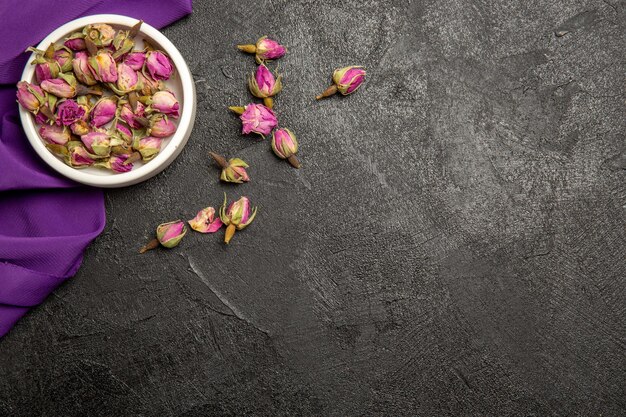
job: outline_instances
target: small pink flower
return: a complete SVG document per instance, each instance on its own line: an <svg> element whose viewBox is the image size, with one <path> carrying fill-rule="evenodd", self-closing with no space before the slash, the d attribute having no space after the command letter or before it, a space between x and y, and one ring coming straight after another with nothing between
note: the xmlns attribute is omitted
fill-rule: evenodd
<svg viewBox="0 0 626 417"><path fill-rule="evenodd" d="M148 161L152 159L157 156L160 151L162 144L163 139L150 136L138 140L137 146L133 145L133 147L141 154L143 161Z"/></svg>
<svg viewBox="0 0 626 417"><path fill-rule="evenodd" d="M256 56L261 60L272 60L277 59L285 55L286 49L276 41L266 37L262 37L257 41L256 48Z"/></svg>
<svg viewBox="0 0 626 417"><path fill-rule="evenodd" d="M125 57L123 62L131 68L136 71L140 71L143 67L146 57L144 52L131 52Z"/></svg>
<svg viewBox="0 0 626 417"><path fill-rule="evenodd" d="M64 42L64 46L74 51L81 51L86 49L86 46L85 42L83 38L70 38L72 39L68 39Z"/></svg>
<svg viewBox="0 0 626 417"><path fill-rule="evenodd" d="M99 156L105 156L109 155L111 146L110 139L107 133L94 131L95 132L90 132L85 135L81 136L81 140L85 147L92 153Z"/></svg>
<svg viewBox="0 0 626 417"><path fill-rule="evenodd" d="M116 64L111 54L105 50L100 50L96 56L89 57L88 60L92 74L96 80L104 82L116 82L118 77Z"/></svg>
<svg viewBox="0 0 626 417"><path fill-rule="evenodd" d="M219 212L221 221L227 226L224 240L227 245L232 238L236 230L241 230L248 226L254 219L257 212L257 208L252 209L249 199L246 197L242 197L237 201L232 203L226 208L227 203L226 196L225 197L224 202Z"/></svg>
<svg viewBox="0 0 626 417"><path fill-rule="evenodd" d="M144 117L145 111L145 107L142 103L138 102L136 112L133 112L131 105L127 103L123 105L120 112L120 116L122 120L128 124L131 128L135 129L139 129L143 127L143 125L137 121L137 118Z"/></svg>
<svg viewBox="0 0 626 417"><path fill-rule="evenodd" d="M123 163L128 159L129 155L114 155L109 158L108 165L110 169L116 172L120 172L121 173L131 171L133 168L133 164L129 163L128 165Z"/></svg>
<svg viewBox="0 0 626 417"><path fill-rule="evenodd" d="M68 130L64 126L50 125L45 124L40 127L39 132L40 136L47 142L51 144L65 145L70 139L70 134Z"/></svg>
<svg viewBox="0 0 626 417"><path fill-rule="evenodd" d="M29 84L29 83L24 81L20 81L17 85L18 89L16 94L18 102L27 110L32 112L36 111L40 108L41 104L44 100L44 93L42 89L38 86Z"/></svg>
<svg viewBox="0 0 626 417"><path fill-rule="evenodd" d="M159 91L153 95L150 101L151 108L161 113L166 114L170 116L175 118L179 117L179 103L175 96L172 92L164 90L165 91Z"/></svg>
<svg viewBox="0 0 626 417"><path fill-rule="evenodd" d="M78 80L82 83L86 85L94 85L98 82L95 78L89 64L88 57L87 53L82 51L76 53L72 62L72 66L75 75Z"/></svg>
<svg viewBox="0 0 626 417"><path fill-rule="evenodd" d="M206 209L200 210L194 218L194 219L188 221L191 228L201 233L213 233L220 229L223 223L220 218L215 216L215 209L212 207L207 207Z"/></svg>
<svg viewBox="0 0 626 417"><path fill-rule="evenodd" d="M60 70L59 64L56 62L43 62L35 65L35 73L37 82L41 84L44 80L53 79L57 77Z"/></svg>
<svg viewBox="0 0 626 417"><path fill-rule="evenodd" d="M102 98L95 104L90 113L92 126L96 127L100 127L110 122L115 116L117 105L116 99L112 96L108 96Z"/></svg>
<svg viewBox="0 0 626 417"><path fill-rule="evenodd" d="M350 66L335 70L333 76L333 80L336 85L339 92L344 95L347 95L353 92L362 84L365 79L366 71L362 67L356 66Z"/></svg>
<svg viewBox="0 0 626 417"><path fill-rule="evenodd" d="M84 147L79 145L77 146L72 146L69 150L69 155L68 162L71 167L81 168L93 165L95 161L90 155Z"/></svg>
<svg viewBox="0 0 626 417"><path fill-rule="evenodd" d="M116 122L115 128L119 135L125 142L129 143L132 141L133 135L130 129L124 125L118 122L117 124Z"/></svg>
<svg viewBox="0 0 626 417"><path fill-rule="evenodd" d="M41 84L41 88L45 91L58 97L63 98L70 98L74 97L76 93L75 88L62 78L57 78L53 79L44 80Z"/></svg>
<svg viewBox="0 0 626 417"><path fill-rule="evenodd" d="M118 89L122 92L129 92L135 90L138 86L138 76L137 72L128 65L124 63L120 63L117 67L117 71L118 75L117 84Z"/></svg>
<svg viewBox="0 0 626 417"><path fill-rule="evenodd" d="M67 126L72 124L85 116L85 112L84 108L78 105L77 102L71 99L68 99L58 104L57 108L57 112L56 125L63 125Z"/></svg>
<svg viewBox="0 0 626 417"><path fill-rule="evenodd" d="M150 119L150 123L149 127L148 134L155 137L162 138L167 137L173 134L176 130L176 125L168 118L162 114L154 114Z"/></svg>
<svg viewBox="0 0 626 417"><path fill-rule="evenodd" d="M146 67L151 77L155 80L165 80L169 79L173 72L173 67L169 58L165 54L160 51L151 51L146 54L146 62L145 60Z"/></svg>
<svg viewBox="0 0 626 417"><path fill-rule="evenodd" d="M71 69L72 55L71 51L65 48L61 48L54 52L53 58L59 66L62 71L67 71Z"/></svg>
<svg viewBox="0 0 626 417"><path fill-rule="evenodd" d="M275 155L282 159L286 159L295 168L300 168L300 164L295 156L298 151L298 143L295 135L288 129L281 128L274 131L271 143L272 148Z"/></svg>
<svg viewBox="0 0 626 417"><path fill-rule="evenodd" d="M242 133L245 134L256 133L262 136L268 135L277 125L277 118L272 110L261 104L252 103L244 107L246 108L240 116L242 123Z"/></svg>
<svg viewBox="0 0 626 417"><path fill-rule="evenodd" d="M157 238L160 244L167 248L172 248L178 245L187 232L187 229L184 222L179 220L167 223L159 225L156 232Z"/></svg>

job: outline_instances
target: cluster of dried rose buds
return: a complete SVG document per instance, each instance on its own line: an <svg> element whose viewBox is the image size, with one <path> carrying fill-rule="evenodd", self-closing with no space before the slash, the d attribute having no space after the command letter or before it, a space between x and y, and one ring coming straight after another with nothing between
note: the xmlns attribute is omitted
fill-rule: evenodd
<svg viewBox="0 0 626 417"><path fill-rule="evenodd" d="M128 30L115 30L108 24L92 24L70 35L62 45L53 43L44 51L28 48L37 55L34 61L36 83L21 81L17 84L17 99L21 106L33 114L41 137L52 152L62 157L67 164L75 168L92 166L101 167L117 172L132 171L134 161L150 161L160 152L163 141L174 133L177 127L173 120L179 117L179 101L164 83L173 75L174 69L168 55L146 43L143 50L135 50L135 38L143 21Z"/></svg>
<svg viewBox="0 0 626 417"><path fill-rule="evenodd" d="M200 233L216 233L224 224L226 228L224 243L229 244L236 231L241 230L248 226L255 218L257 211L256 207L252 207L249 199L245 196L227 205L227 198L225 193L223 205L220 208L217 216L214 207L207 207L199 211L195 217L187 222L192 229ZM140 253L144 253L159 246L167 248L172 248L178 246L187 232L187 227L184 221L180 220L164 223L157 226L156 233L156 237L139 250Z"/></svg>

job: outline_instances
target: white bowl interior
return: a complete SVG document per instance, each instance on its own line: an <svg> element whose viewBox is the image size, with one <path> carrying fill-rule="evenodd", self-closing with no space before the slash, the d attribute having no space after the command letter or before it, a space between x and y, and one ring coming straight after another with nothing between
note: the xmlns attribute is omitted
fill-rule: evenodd
<svg viewBox="0 0 626 417"><path fill-rule="evenodd" d="M156 29L144 22L136 39L136 50L142 49L144 39L156 48L162 50L168 54L175 68L173 76L165 82L167 88L175 94L180 104L179 119L172 119L177 125L177 130L173 135L164 139L161 151L154 159L146 163L136 162L132 170L125 173L119 173L96 167L90 167L78 169L69 166L45 147L45 143L38 133L39 127L34 121L34 116L20 106L20 117L26 134L35 151L54 169L65 176L85 184L102 187L119 187L131 185L145 180L157 174L168 166L182 150L192 130L195 116L195 87L191 73L183 58L173 44ZM98 23L108 23L115 29L128 29L137 23L139 19L118 15L93 15L74 20L60 27L45 38L36 48L45 50L51 42L62 42L64 38L89 24ZM22 81L35 82L35 66L30 63L35 56L33 53L22 75Z"/></svg>

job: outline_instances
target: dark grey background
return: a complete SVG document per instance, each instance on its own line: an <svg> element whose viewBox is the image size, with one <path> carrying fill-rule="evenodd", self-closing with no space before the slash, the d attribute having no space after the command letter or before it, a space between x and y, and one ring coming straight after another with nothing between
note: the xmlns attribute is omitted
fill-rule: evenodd
<svg viewBox="0 0 626 417"><path fill-rule="evenodd" d="M193 15L164 30L186 58L195 76L199 99L196 126L185 151L168 170L142 185L106 192L107 229L88 250L81 271L18 324L0 343L0 414L10 416L390 415L626 415L625 372L626 178L624 80L625 1L362 1L322 2L284 0L261 3L196 1ZM284 75L284 90L275 102L281 124L299 135L303 167L299 172L273 156L266 141L239 135L240 123L225 107L251 101L243 79L255 68L253 58L235 50L235 43L252 42L268 33L289 47L289 54L278 62ZM224 190L233 198L246 194L260 207L257 220L225 247L221 236L190 233L177 249L136 254L159 222L191 217L204 206L221 204ZM355 95L316 102L313 97L328 85L333 68L350 64L366 65L369 79ZM223 186L208 158L209 150L243 158L251 164L251 184Z"/></svg>

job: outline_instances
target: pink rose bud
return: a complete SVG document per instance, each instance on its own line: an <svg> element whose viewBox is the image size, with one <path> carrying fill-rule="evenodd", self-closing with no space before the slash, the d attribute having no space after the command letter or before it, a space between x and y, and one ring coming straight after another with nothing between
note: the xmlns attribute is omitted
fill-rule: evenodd
<svg viewBox="0 0 626 417"><path fill-rule="evenodd" d="M69 71L72 67L72 52L68 49L63 47L54 52L53 58L60 67L61 71L65 72Z"/></svg>
<svg viewBox="0 0 626 417"><path fill-rule="evenodd" d="M77 104L77 102L71 99L68 99L57 105L57 111L56 124L66 126L71 125L78 120L83 118L85 115L85 111L82 107Z"/></svg>
<svg viewBox="0 0 626 417"><path fill-rule="evenodd" d="M82 51L86 49L86 45L82 33L77 33L79 34L74 34L64 42L64 46L74 51ZM73 37L75 35L78 37Z"/></svg>
<svg viewBox="0 0 626 417"><path fill-rule="evenodd" d="M347 67L336 69L333 74L333 85L327 88L323 93L315 97L319 100L319 99L331 96L338 92L344 95L350 94L358 89L365 79L366 70L359 66L350 66Z"/></svg>
<svg viewBox="0 0 626 417"><path fill-rule="evenodd" d="M221 221L227 226L224 243L228 244L232 238L236 230L241 230L248 226L254 219L257 212L257 208L252 209L249 199L246 197L242 197L237 201L232 203L227 207L226 194L225 197L224 202L219 212Z"/></svg>
<svg viewBox="0 0 626 417"><path fill-rule="evenodd" d="M104 50L99 50L97 55L89 57L88 60L91 71L96 80L104 82L116 82L118 77L117 70L117 66L113 58L110 53Z"/></svg>
<svg viewBox="0 0 626 417"><path fill-rule="evenodd" d="M81 136L81 140L87 150L93 154L100 156L108 156L110 153L111 145L111 141L109 136L107 133L94 131L95 132L90 132L85 135Z"/></svg>
<svg viewBox="0 0 626 417"><path fill-rule="evenodd" d="M177 118L179 117L179 103L175 96L172 92L166 90L157 92L150 98L150 104L152 109L164 114L167 114L172 117Z"/></svg>
<svg viewBox="0 0 626 417"><path fill-rule="evenodd" d="M176 130L176 125L166 116L162 114L154 114L149 120L149 127L147 133L152 136L162 138L172 135Z"/></svg>
<svg viewBox="0 0 626 417"><path fill-rule="evenodd" d="M111 44L116 33L114 29L110 25L106 24L95 24L93 25L89 25L84 27L83 32L85 37L90 39L96 46L107 46Z"/></svg>
<svg viewBox="0 0 626 417"><path fill-rule="evenodd" d="M208 207L203 209L198 212L194 219L188 221L191 228L201 233L213 233L220 229L222 225L221 219L215 216L215 209L212 207Z"/></svg>
<svg viewBox="0 0 626 417"><path fill-rule="evenodd" d="M78 168L82 168L93 165L95 162L95 160L82 145L80 142L69 142L68 145L69 154L67 164L73 167Z"/></svg>
<svg viewBox="0 0 626 417"><path fill-rule="evenodd" d="M123 62L131 68L136 71L140 71L143 67L146 57L144 52L131 52L125 57Z"/></svg>
<svg viewBox="0 0 626 417"><path fill-rule="evenodd" d="M245 52L255 54L255 59L259 64L266 60L273 60L282 57L286 52L285 48L277 42L264 36L257 41L256 45L249 44L245 45L236 45L239 49Z"/></svg>
<svg viewBox="0 0 626 417"><path fill-rule="evenodd" d="M60 98L71 98L76 95L76 91L75 87L69 84L65 79L60 78L51 79L45 80L40 85L43 90Z"/></svg>
<svg viewBox="0 0 626 417"><path fill-rule="evenodd" d="M124 125L120 123L116 123L115 128L117 133L121 139L125 142L129 144L132 142L133 135L130 129Z"/></svg>
<svg viewBox="0 0 626 417"><path fill-rule="evenodd" d="M142 103L138 102L136 112L133 112L131 105L127 103L123 105L120 112L120 116L122 120L128 124L131 128L135 129L139 129L143 127L143 126L138 120L144 117L145 111L145 107Z"/></svg>
<svg viewBox="0 0 626 417"><path fill-rule="evenodd" d="M140 87L138 83L139 80L137 72L125 63L120 63L117 67L118 78L117 81L117 87L122 94L138 89Z"/></svg>
<svg viewBox="0 0 626 417"><path fill-rule="evenodd" d="M248 182L250 179L246 171L249 166L246 162L238 158L233 158L227 161L225 158L218 154L211 152L208 153L222 169L220 177L222 181L234 183L239 183Z"/></svg>
<svg viewBox="0 0 626 417"><path fill-rule="evenodd" d="M77 121L73 123L70 127L71 130L74 135L81 136L88 134L91 131L89 126L86 121L82 120L77 120Z"/></svg>
<svg viewBox="0 0 626 417"><path fill-rule="evenodd" d="M298 143L295 135L289 129L281 128L274 131L271 143L272 149L276 156L282 159L286 159L294 168L300 168L300 164L295 155L298 150Z"/></svg>
<svg viewBox="0 0 626 417"><path fill-rule="evenodd" d="M88 59L88 56L86 52L77 52L74 57L72 61L72 67L75 75L78 80L82 83L86 85L94 85L98 82L95 78L91 70Z"/></svg>
<svg viewBox="0 0 626 417"><path fill-rule="evenodd" d="M44 124L40 127L39 132L40 136L47 142L51 144L64 145L71 139L70 134L67 128L63 126L51 125Z"/></svg>
<svg viewBox="0 0 626 417"><path fill-rule="evenodd" d="M39 125L46 123L50 120L50 119L49 115L53 115L52 111L51 111L48 103L46 102L44 105L40 106L39 110L35 115L35 123Z"/></svg>
<svg viewBox="0 0 626 417"><path fill-rule="evenodd" d="M262 136L269 134L277 124L277 119L273 111L264 105L252 103L243 108L237 107L228 107L233 111L239 114L242 122L242 134L256 133Z"/></svg>
<svg viewBox="0 0 626 417"><path fill-rule="evenodd" d="M155 157L160 151L163 139L150 136L137 140L133 147L141 154L143 161L147 162Z"/></svg>
<svg viewBox="0 0 626 417"><path fill-rule="evenodd" d="M108 96L100 99L94 106L91 111L91 125L95 127L100 127L110 122L115 116L117 108L117 100L115 96Z"/></svg>
<svg viewBox="0 0 626 417"><path fill-rule="evenodd" d="M17 92L16 96L18 101L22 107L31 112L38 111L41 106L45 101L45 94L42 89L38 86L29 84L30 83L23 81L17 82Z"/></svg>
<svg viewBox="0 0 626 417"><path fill-rule="evenodd" d="M271 109L273 106L273 101L272 97L280 92L282 88L281 75L276 80L274 76L264 64L259 65L255 74L249 77L248 83L250 91L255 97L262 98L266 106Z"/></svg>
<svg viewBox="0 0 626 417"><path fill-rule="evenodd" d="M139 83L141 87L140 93L145 96L150 96L163 89L164 86L162 81L157 81L153 79L148 75L143 74L143 72L139 70L138 74L139 78Z"/></svg>
<svg viewBox="0 0 626 417"><path fill-rule="evenodd" d="M95 166L97 166L109 169L115 172L121 173L130 171L134 168L132 164L125 164L126 160L130 157L127 155L112 155L108 160L104 162L96 163Z"/></svg>
<svg viewBox="0 0 626 417"><path fill-rule="evenodd" d="M146 59L145 61L146 67L151 77L155 80L168 80L173 72L173 67L169 59L163 52L159 51L151 51L146 54Z"/></svg>
<svg viewBox="0 0 626 417"><path fill-rule="evenodd" d="M49 62L48 61L37 64L35 68L35 72L36 78L39 83L49 79L53 79L57 77L60 71L59 63L55 62Z"/></svg>
<svg viewBox="0 0 626 417"><path fill-rule="evenodd" d="M161 245L167 248L172 248L178 245L187 232L187 229L185 223L179 220L171 222L162 224L157 227L156 234L158 240Z"/></svg>

